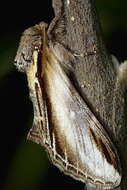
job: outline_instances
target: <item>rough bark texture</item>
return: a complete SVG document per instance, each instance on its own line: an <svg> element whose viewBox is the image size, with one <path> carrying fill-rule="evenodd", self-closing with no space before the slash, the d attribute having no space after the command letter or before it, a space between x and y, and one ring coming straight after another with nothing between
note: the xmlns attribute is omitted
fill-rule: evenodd
<svg viewBox="0 0 127 190"><path fill-rule="evenodd" d="M52 22L49 28L49 34L52 34L54 40L58 41L62 44L72 52L77 55L89 54L83 57L78 55L76 60L73 64L72 80L76 83L75 84L83 98L87 101L90 107L96 116L103 125L114 142L119 152L122 165L123 169L123 180L120 187L116 189L127 189L127 185L125 180L127 164L126 157L127 154L125 128L126 124L125 117L125 111L124 90L122 87L121 83L117 82L117 73L111 58L106 49L103 41L102 36L99 20L96 13L94 2L93 0L53 0L53 6L56 17ZM89 185L87 189L92 190L92 189ZM96 51L96 54L92 53Z"/></svg>

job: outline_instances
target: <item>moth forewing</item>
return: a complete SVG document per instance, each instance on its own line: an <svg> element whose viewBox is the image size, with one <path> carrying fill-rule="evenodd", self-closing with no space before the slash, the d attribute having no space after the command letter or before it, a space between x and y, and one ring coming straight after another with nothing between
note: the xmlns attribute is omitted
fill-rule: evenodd
<svg viewBox="0 0 127 190"><path fill-rule="evenodd" d="M45 103L44 99L42 102L42 94L38 76L37 76L39 68L38 67L38 57L41 52L39 51L43 51L40 49L45 46L45 31L48 25L46 23L42 22L38 24L25 30L21 38L19 46L15 59L15 65L18 69L18 70L26 73L28 81L29 90L31 99L33 103L34 115L34 120L33 125L34 129L34 133L33 134L31 130L28 136L30 138L34 138L34 142L35 140L38 144L40 141L40 134L41 136L41 140L44 133L42 133L42 125L43 123L45 127L46 126L45 121L44 119L42 123L42 118L46 118L46 114L44 117L43 114L43 110L45 110ZM32 136L29 135L32 133ZM38 126L38 128L35 127ZM41 98L41 102L40 100Z"/></svg>
<svg viewBox="0 0 127 190"><path fill-rule="evenodd" d="M117 152L115 148L103 127L91 111L83 99L81 98L71 82L64 71L61 59L56 56L56 52L51 45L49 49L50 53L46 65L44 79L46 95L48 100L48 105L47 109L50 113L49 124L51 133L50 133L52 145L51 149L49 152L52 158L56 165L62 169L66 173L80 180L91 183L95 186L100 186L104 188L112 188L119 185L121 179L119 158ZM53 158L52 154L55 155Z"/></svg>
<svg viewBox="0 0 127 190"><path fill-rule="evenodd" d="M47 130L50 136L50 142L47 138L45 141L45 145L43 138L41 144L45 146L53 162L61 169L66 173L82 181L91 183L95 186L100 186L104 188L112 188L116 186L120 183L121 178L119 172L120 172L119 165L118 157L115 149L111 141L101 125L92 113L86 104L81 98L71 83L63 69L61 65L60 60L56 59L55 53L52 48L49 48L47 56L49 56L47 61L43 78L43 84L46 88L44 88L48 102L47 103L47 112L51 112L48 116L48 123L49 127ZM43 101L43 97L41 100Z"/></svg>
<svg viewBox="0 0 127 190"><path fill-rule="evenodd" d="M64 65L68 62L67 59L71 59L73 56L64 48L60 45L56 47L50 39L46 45L44 38L43 40L44 35L41 36L43 45L41 45L39 51L43 55L38 58L39 54L35 47L32 50L32 55L31 64L25 70L27 76L31 99L33 103L34 117L33 126L28 135L28 138L44 146L54 164L67 174L83 182L88 183L96 187L100 187L103 189L109 189L114 188L120 184L121 178L121 172L119 158L116 150L108 135L100 123L87 105L84 99L82 99L67 75Z"/></svg>

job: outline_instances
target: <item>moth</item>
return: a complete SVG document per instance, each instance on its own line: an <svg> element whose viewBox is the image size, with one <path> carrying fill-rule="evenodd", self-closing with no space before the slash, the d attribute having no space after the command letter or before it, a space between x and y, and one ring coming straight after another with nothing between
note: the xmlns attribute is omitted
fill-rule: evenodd
<svg viewBox="0 0 127 190"><path fill-rule="evenodd" d="M55 165L66 174L71 176L76 179L95 187L99 187L102 189L111 189L117 187L121 181L121 170L120 163L117 151L105 129L96 117L84 99L81 97L71 79L69 73L70 67L66 66L75 60L75 56L60 44L52 39L48 38L47 32L48 24L42 22L26 30L25 31L22 36L15 60L15 64L18 70L26 73L28 82L30 97L33 104L34 116L33 125L28 134L27 138L39 144L45 148L53 163Z"/></svg>

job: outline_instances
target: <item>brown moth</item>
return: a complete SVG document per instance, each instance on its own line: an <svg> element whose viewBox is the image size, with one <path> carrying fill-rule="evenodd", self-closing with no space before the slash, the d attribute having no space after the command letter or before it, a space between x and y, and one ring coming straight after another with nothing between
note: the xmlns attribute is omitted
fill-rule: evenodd
<svg viewBox="0 0 127 190"><path fill-rule="evenodd" d="M121 181L121 171L119 159L117 152L107 133L101 124L92 112L85 101L79 94L70 79L69 74L69 68L68 66L76 57L58 43L48 39L47 32L47 24L42 22L26 30L23 34L15 60L15 64L19 71L22 71L26 73L27 77L31 100L33 104L34 114L34 118L33 125L28 135L28 139L29 139L45 147L53 163L66 174L71 176L76 179L89 184L95 187L100 187L103 189L112 189L119 185Z"/></svg>

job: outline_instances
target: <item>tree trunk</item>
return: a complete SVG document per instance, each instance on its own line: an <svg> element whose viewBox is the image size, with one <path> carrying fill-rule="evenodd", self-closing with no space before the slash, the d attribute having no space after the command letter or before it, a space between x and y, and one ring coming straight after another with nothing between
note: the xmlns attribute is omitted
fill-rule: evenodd
<svg viewBox="0 0 127 190"><path fill-rule="evenodd" d="M72 80L73 80L76 87L79 91L82 97L87 101L89 106L95 115L103 125L118 150L123 171L123 179L120 186L116 189L127 189L127 184L125 181L126 172L127 168L127 158L126 160L127 150L126 146L127 144L126 135L125 131L126 127L125 114L125 100L124 102L125 90L122 84L117 79L117 71L116 67L113 62L111 56L107 51L103 42L101 29L99 21L94 4L94 0L53 0L53 6L55 14L55 18L50 25L49 30L49 34L53 35L53 39L61 43L68 49L75 54L76 58L73 64ZM87 186L87 190L92 190L91 186Z"/></svg>

